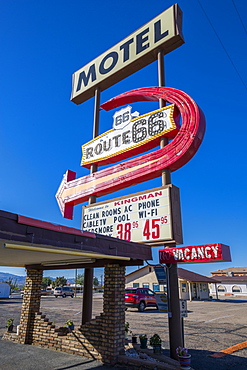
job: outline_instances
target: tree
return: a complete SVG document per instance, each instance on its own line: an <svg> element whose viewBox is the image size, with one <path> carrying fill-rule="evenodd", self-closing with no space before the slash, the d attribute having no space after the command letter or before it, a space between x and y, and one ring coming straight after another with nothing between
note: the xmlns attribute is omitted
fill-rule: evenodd
<svg viewBox="0 0 247 370"><path fill-rule="evenodd" d="M56 277L55 281L51 284L53 284L53 287L62 286L66 285L67 283L67 279L63 276L61 277Z"/></svg>
<svg viewBox="0 0 247 370"><path fill-rule="evenodd" d="M82 286L83 284L84 286L84 274L78 274L76 279L75 282L77 284Z"/></svg>
<svg viewBox="0 0 247 370"><path fill-rule="evenodd" d="M93 285L97 287L98 285L99 287L99 281L97 277L94 277L93 280Z"/></svg>
<svg viewBox="0 0 247 370"><path fill-rule="evenodd" d="M42 284L42 289L46 289L48 286L52 284L52 280L50 278L46 277L42 279L42 283L41 286Z"/></svg>
<svg viewBox="0 0 247 370"><path fill-rule="evenodd" d="M9 277L8 280L4 281L6 283L10 285L11 291L19 289L18 288L17 278L16 280L15 278L15 282L13 278Z"/></svg>

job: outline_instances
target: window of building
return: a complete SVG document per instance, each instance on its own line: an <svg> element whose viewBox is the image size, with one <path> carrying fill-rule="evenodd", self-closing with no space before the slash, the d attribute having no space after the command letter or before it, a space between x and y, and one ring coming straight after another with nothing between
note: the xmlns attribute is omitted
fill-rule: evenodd
<svg viewBox="0 0 247 370"><path fill-rule="evenodd" d="M153 291L155 292L159 292L160 291L160 287L159 284L157 284L153 283Z"/></svg>
<svg viewBox="0 0 247 370"><path fill-rule="evenodd" d="M133 288L139 288L139 283L133 283Z"/></svg>
<svg viewBox="0 0 247 370"><path fill-rule="evenodd" d="M232 292L241 292L241 288L240 287L235 285L235 286L232 287Z"/></svg>
<svg viewBox="0 0 247 370"><path fill-rule="evenodd" d="M143 288L149 288L149 283L143 283Z"/></svg>
<svg viewBox="0 0 247 370"><path fill-rule="evenodd" d="M182 288L182 292L185 293L187 292L187 283L183 283L181 284Z"/></svg>
<svg viewBox="0 0 247 370"><path fill-rule="evenodd" d="M223 285L219 285L217 288L218 292L225 292L226 290L226 289Z"/></svg>

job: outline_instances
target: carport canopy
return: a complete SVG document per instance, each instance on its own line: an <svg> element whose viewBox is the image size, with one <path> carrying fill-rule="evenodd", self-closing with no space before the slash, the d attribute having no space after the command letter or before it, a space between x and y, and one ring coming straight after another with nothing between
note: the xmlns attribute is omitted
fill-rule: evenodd
<svg viewBox="0 0 247 370"><path fill-rule="evenodd" d="M151 260L152 256L151 247L141 243L136 243L102 235L88 232L78 229L34 219L0 210L0 266L19 267L31 268L44 270L103 267L107 264L114 263L125 266L136 266L143 265L144 260Z"/></svg>

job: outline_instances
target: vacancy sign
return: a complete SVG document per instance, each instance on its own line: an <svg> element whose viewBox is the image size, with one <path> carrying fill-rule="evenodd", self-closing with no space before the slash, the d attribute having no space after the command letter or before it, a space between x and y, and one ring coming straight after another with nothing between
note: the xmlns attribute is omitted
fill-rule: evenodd
<svg viewBox="0 0 247 370"><path fill-rule="evenodd" d="M182 233L179 194L179 189L172 185L158 188L152 190L114 199L110 201L100 202L96 204L88 205L83 207L83 219L82 230L88 231L134 242L149 243L153 245L161 245L165 242L175 242L178 244L182 244Z"/></svg>
<svg viewBox="0 0 247 370"><path fill-rule="evenodd" d="M159 252L159 257L160 263L188 263L211 262L231 262L230 248L226 245L218 243L212 244L193 246L179 247L160 249Z"/></svg>

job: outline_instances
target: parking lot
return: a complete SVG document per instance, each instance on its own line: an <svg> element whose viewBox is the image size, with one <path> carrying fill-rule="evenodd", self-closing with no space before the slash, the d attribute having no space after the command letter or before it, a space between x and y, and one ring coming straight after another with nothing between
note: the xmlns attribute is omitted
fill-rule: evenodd
<svg viewBox="0 0 247 370"><path fill-rule="evenodd" d="M185 345L190 349L208 351L213 353L227 348L247 340L247 300L235 300L228 299L217 301L196 301L188 302L188 317L184 318L184 329ZM149 337L156 333L160 335L162 339L162 346L169 350L169 335L167 314L159 312L158 310L150 308L141 313L136 309L128 309L126 312L126 320L130 325L130 330L136 335L145 334ZM73 320L76 328L80 325L81 319L82 297L70 298L55 298L52 296L47 296L41 298L41 312L47 316L57 326L63 326L67 320ZM4 333L7 319L11 317L15 319L14 324L19 325L22 298L17 296L10 299L0 299L0 336ZM102 293L95 293L93 301L93 317L102 312L103 302ZM246 363L247 370L247 348L246 348L233 353L234 356L240 356Z"/></svg>

